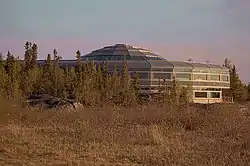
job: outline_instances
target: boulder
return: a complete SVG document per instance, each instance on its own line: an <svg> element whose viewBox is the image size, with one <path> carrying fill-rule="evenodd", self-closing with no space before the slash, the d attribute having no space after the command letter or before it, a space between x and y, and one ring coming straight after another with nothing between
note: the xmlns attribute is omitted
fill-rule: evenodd
<svg viewBox="0 0 250 166"><path fill-rule="evenodd" d="M79 102L72 100L68 99L64 99L52 96L53 95L44 94L41 94L37 95L30 95L27 101L25 102L29 105L34 107L45 108L45 109L54 108L58 109L69 108L78 109L83 107Z"/></svg>

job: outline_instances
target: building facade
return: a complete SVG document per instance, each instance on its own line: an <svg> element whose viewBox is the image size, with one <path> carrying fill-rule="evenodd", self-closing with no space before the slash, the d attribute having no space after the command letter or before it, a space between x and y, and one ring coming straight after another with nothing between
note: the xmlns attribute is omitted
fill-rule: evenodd
<svg viewBox="0 0 250 166"><path fill-rule="evenodd" d="M162 82L169 83L174 79L178 81L181 86L191 86L193 93L193 97L192 99L194 103L216 103L223 102L222 93L222 89L229 89L230 87L229 69L226 68L219 65L204 63L200 63L177 61L169 61L165 58L161 57L160 55L156 54L149 50L124 44L116 44L116 45L104 47L100 49L95 50L90 53L83 56L82 57L83 62L90 61L94 62L97 65L103 65L103 62L105 62L107 66L108 72L112 73L116 69L121 72L125 61L131 76L136 71L139 75L140 93L145 94L150 94L159 93L159 84L164 83ZM75 62L68 62L68 64L71 63L73 64Z"/></svg>

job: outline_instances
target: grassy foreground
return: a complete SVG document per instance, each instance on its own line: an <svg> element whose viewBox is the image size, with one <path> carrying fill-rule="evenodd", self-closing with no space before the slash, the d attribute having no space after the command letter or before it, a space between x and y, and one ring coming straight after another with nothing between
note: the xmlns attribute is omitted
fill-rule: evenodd
<svg viewBox="0 0 250 166"><path fill-rule="evenodd" d="M231 105L217 105L211 106L207 109L195 107L186 108L185 110L170 110L167 108L157 107L152 105L148 106L141 106L137 108L122 108L116 107L94 108L87 108L83 110L74 111L64 110L57 111L47 110L36 110L19 108L7 102L0 102L0 165L107 165L238 165L242 166L250 164L250 103L247 110L240 111L237 104Z"/></svg>

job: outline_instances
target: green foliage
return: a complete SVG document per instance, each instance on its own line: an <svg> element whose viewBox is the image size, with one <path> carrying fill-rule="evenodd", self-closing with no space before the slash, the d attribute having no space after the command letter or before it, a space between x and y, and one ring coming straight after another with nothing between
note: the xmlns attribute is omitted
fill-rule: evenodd
<svg viewBox="0 0 250 166"><path fill-rule="evenodd" d="M233 66L230 70L230 86L232 94L232 96L234 99L234 100L238 102L243 101L246 99L245 90L244 86L240 79L235 66L234 64Z"/></svg>
<svg viewBox="0 0 250 166"><path fill-rule="evenodd" d="M138 72L132 73L129 72L127 63L124 61L123 67L117 68L113 71L108 71L109 67L106 62L97 66L92 62L87 61L83 62L81 60L81 55L80 50L76 51L76 66L70 68L66 67L65 69L58 67L61 59L56 49L53 50L53 57L49 53L46 59L44 65L40 66L36 64L38 52L38 46L26 41L25 46L24 63L21 64L19 58L8 52L5 60L0 53L0 96L8 99L21 101L26 99L30 94L49 94L57 97L75 99L86 105L91 105L114 104L129 106L139 103L139 76ZM177 80L174 77L171 83L165 81L159 80L159 88L160 94L158 95L157 102L169 107L186 106L188 102L192 101L192 86L191 84L186 87L181 86ZM236 68L229 60L225 60L224 66L230 68L231 89L228 93L229 94L234 97L235 101L244 101L247 97L250 101L250 85L246 86L240 80Z"/></svg>
<svg viewBox="0 0 250 166"><path fill-rule="evenodd" d="M231 64L231 61L229 59L225 59L223 66L228 68L230 73L230 89L228 90L224 90L223 93L226 97L227 96L233 97L234 101L238 102L245 101L247 98L247 90L246 86L242 83L238 74L238 72L235 65Z"/></svg>
<svg viewBox="0 0 250 166"><path fill-rule="evenodd" d="M250 83L249 81L247 88L247 93L248 95L247 100L250 101Z"/></svg>

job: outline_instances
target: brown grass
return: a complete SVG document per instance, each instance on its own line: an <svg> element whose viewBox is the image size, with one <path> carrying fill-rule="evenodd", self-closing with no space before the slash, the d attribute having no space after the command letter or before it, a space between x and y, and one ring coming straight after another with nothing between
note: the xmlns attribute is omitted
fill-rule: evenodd
<svg viewBox="0 0 250 166"><path fill-rule="evenodd" d="M239 111L237 104L231 105L214 105L207 109L196 107L187 108L183 110L170 111L166 108L162 108L154 106L142 106L138 108L123 108L119 107L91 108L75 111L60 110L62 111L22 109L7 102L1 102L0 115L0 165L238 165L242 166L250 164L250 104L245 112Z"/></svg>

